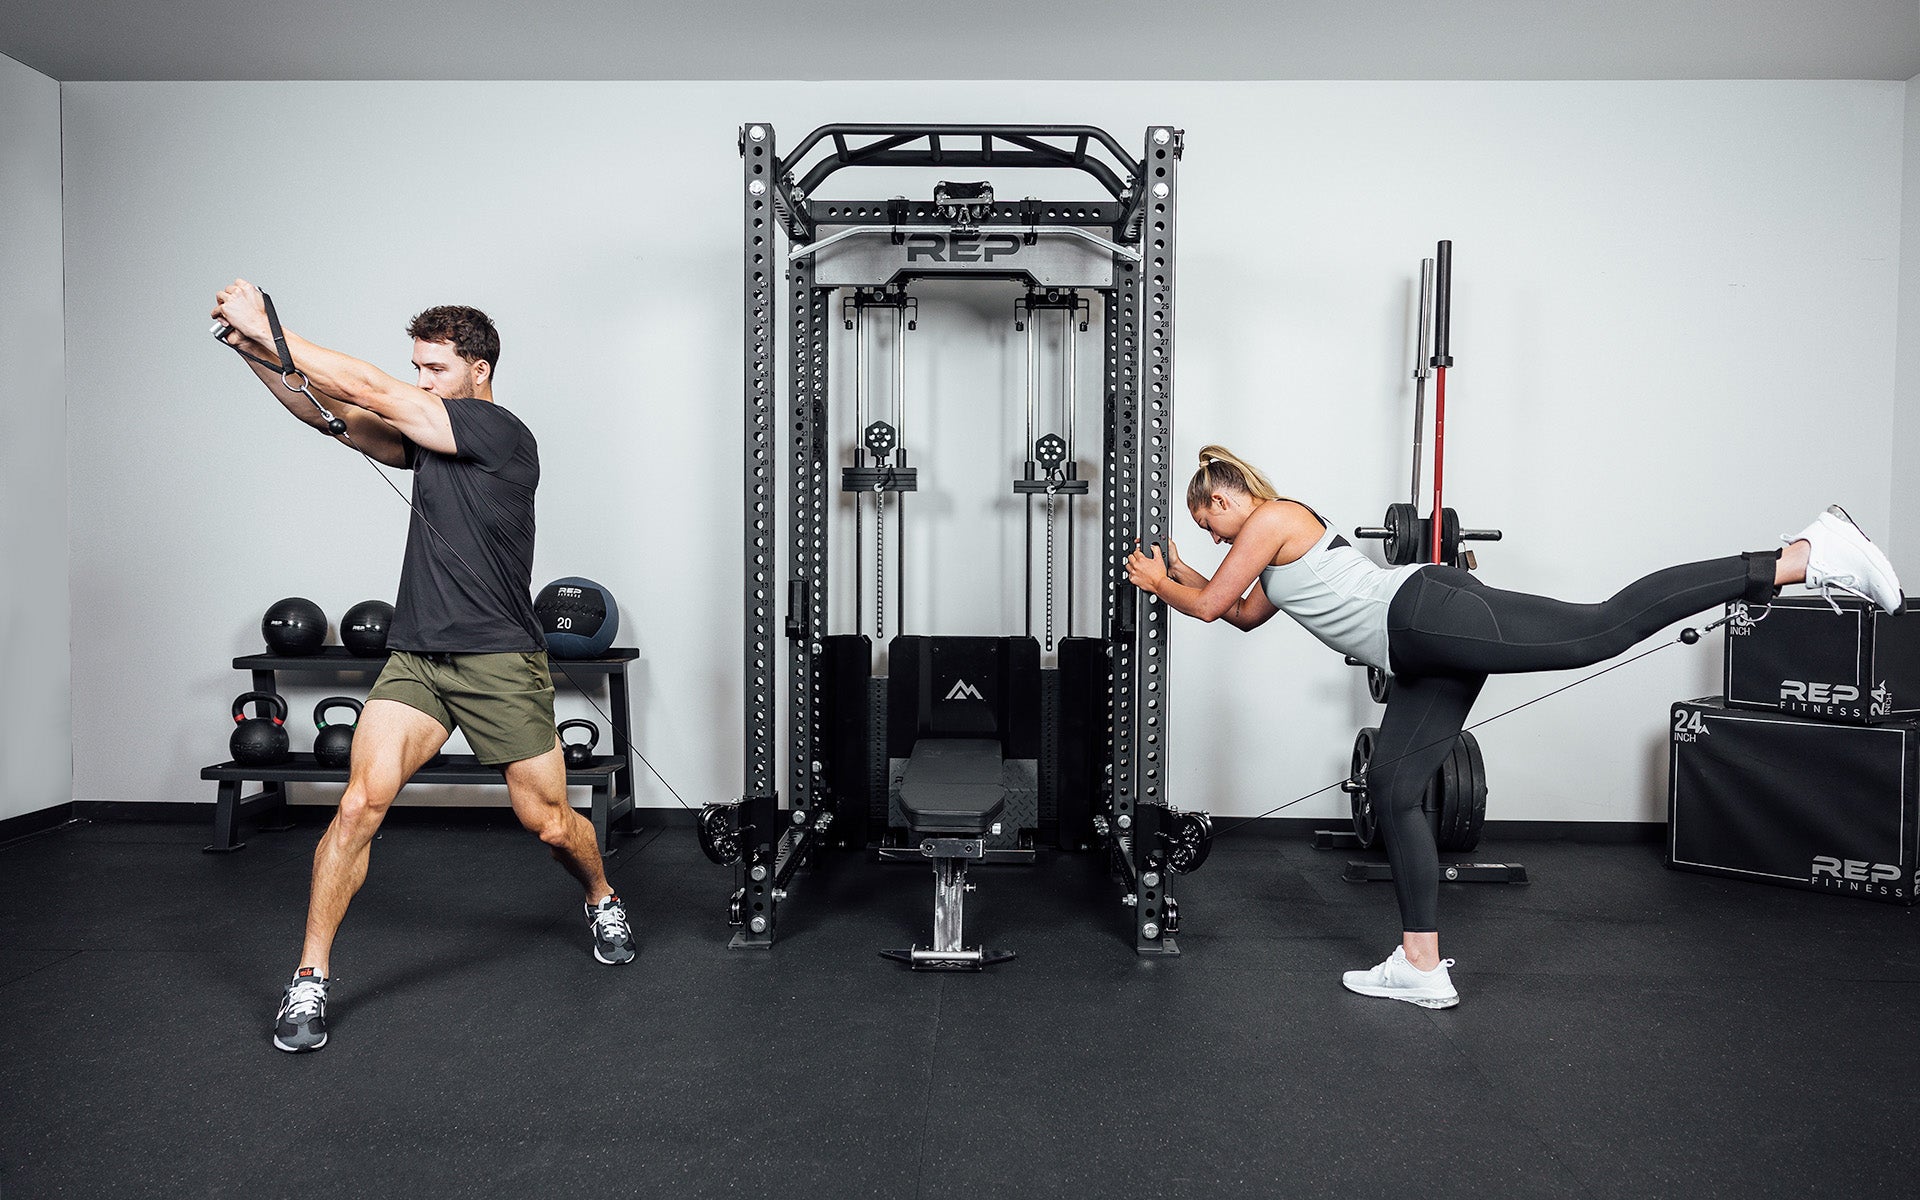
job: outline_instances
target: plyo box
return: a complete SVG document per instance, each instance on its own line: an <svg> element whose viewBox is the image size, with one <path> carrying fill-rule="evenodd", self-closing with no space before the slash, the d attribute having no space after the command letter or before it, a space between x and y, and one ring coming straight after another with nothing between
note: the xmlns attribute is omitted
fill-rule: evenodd
<svg viewBox="0 0 1920 1200"><path fill-rule="evenodd" d="M1863 724L1920 717L1920 611L1909 610L1892 617L1864 601L1839 598L1840 613L1818 595L1777 600L1750 626L1728 624L1723 685L1726 702L1733 707L1776 711L1829 721Z"/></svg>
<svg viewBox="0 0 1920 1200"><path fill-rule="evenodd" d="M1844 725L1778 713L1732 709L1716 696L1672 705L1667 862L1674 868L1911 905L1920 886L1920 812L1915 801L1920 781L1920 722Z"/></svg>

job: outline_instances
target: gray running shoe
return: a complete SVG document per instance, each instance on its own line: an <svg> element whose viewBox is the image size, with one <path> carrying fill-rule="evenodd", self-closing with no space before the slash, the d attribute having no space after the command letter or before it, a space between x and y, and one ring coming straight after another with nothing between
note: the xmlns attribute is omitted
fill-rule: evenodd
<svg viewBox="0 0 1920 1200"><path fill-rule="evenodd" d="M593 951L597 960L606 964L621 964L632 961L636 954L631 928L623 904L617 895L610 895L596 906L590 904L584 907L590 922L594 940Z"/></svg>
<svg viewBox="0 0 1920 1200"><path fill-rule="evenodd" d="M282 1051L297 1052L317 1050L325 1046L328 1036L324 1014L329 980L310 967L301 967L287 986L276 1019L273 1044Z"/></svg>

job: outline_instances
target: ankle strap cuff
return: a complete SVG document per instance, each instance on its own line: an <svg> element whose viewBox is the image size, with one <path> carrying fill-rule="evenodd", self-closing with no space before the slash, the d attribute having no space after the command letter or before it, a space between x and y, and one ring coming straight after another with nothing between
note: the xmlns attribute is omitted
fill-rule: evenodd
<svg viewBox="0 0 1920 1200"><path fill-rule="evenodd" d="M1747 604L1764 605L1772 602L1778 591L1774 581L1781 552L1777 550L1744 553L1741 557L1745 560L1747 575L1746 586L1742 598Z"/></svg>

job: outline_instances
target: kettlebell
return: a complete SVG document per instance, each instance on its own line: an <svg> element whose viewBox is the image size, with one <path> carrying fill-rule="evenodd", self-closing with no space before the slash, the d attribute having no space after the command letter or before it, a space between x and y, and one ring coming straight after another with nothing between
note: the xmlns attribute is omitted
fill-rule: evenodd
<svg viewBox="0 0 1920 1200"><path fill-rule="evenodd" d="M235 763L252 766L281 764L291 760L290 740L284 724L289 712L285 699L272 692L250 691L236 698L232 707L232 715L237 725L230 738L230 752ZM262 707L262 715L250 718L245 715L246 705L258 702Z"/></svg>
<svg viewBox="0 0 1920 1200"><path fill-rule="evenodd" d="M317 730L313 750L317 765L330 768L343 768L350 765L353 734L363 707L360 702L351 698L337 696L320 700L314 711L314 722ZM323 714L330 709L339 707L352 708L354 719L345 723L327 723Z"/></svg>
<svg viewBox="0 0 1920 1200"><path fill-rule="evenodd" d="M556 733L561 743L566 765L571 768L585 768L593 762L598 739L598 729L592 722L584 719L575 719L564 722L557 727ZM576 728L585 728L589 739L584 743L565 743L565 732Z"/></svg>

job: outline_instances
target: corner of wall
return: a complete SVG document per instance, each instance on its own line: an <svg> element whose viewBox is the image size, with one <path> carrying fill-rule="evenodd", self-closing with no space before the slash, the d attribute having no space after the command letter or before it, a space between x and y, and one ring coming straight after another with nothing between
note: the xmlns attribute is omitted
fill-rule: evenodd
<svg viewBox="0 0 1920 1200"><path fill-rule="evenodd" d="M1909 594L1920 594L1920 75L1905 84L1900 256L1895 387L1891 444L1892 468L1890 552L1896 566L1906 571Z"/></svg>

